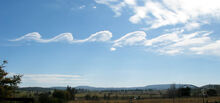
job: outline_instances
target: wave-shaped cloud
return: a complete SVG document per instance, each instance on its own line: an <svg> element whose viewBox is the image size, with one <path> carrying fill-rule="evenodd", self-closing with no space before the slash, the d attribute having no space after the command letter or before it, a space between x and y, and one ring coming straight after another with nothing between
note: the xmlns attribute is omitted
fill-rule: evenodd
<svg viewBox="0 0 220 103"><path fill-rule="evenodd" d="M116 47L122 47L124 45L130 45L131 46L136 45L146 40L146 33L143 31L134 31L136 32L132 32L127 34L120 38L116 40L114 40L114 42L113 46Z"/></svg>
<svg viewBox="0 0 220 103"><path fill-rule="evenodd" d="M34 41L42 43L56 42L65 41L71 43L76 43L91 42L102 42L109 41L112 37L112 33L108 31L101 31L94 34L91 34L88 38L80 40L75 40L72 34L70 33L63 33L56 36L52 38L48 39L43 39L41 35L37 32L35 32L29 33L21 37L20 37L9 41Z"/></svg>
<svg viewBox="0 0 220 103"><path fill-rule="evenodd" d="M204 54L220 55L220 44L219 40L212 40L211 36L209 35L213 33L212 32L206 31L200 31L189 33L185 33L184 30L177 30L172 32L159 35L158 37L151 38L147 38L147 34L143 31L136 31L128 33L121 37L115 40L111 40L113 34L109 31L101 31L94 34L91 34L88 38L80 40L78 40L74 39L71 33L63 33L59 35L49 39L42 39L41 35L37 32L29 33L23 36L16 39L10 40L13 41L35 41L41 43L60 42L62 41L70 43L74 43L95 42L107 42L112 44L112 47L109 49L112 51L116 51L118 47L119 48L120 48L128 46L143 46L145 47L161 54L167 54L171 55L183 53Z"/></svg>
<svg viewBox="0 0 220 103"><path fill-rule="evenodd" d="M146 24L141 29L146 31L155 30L161 31L162 35L161 33L158 37L151 38L147 38L146 33L142 31L138 31L126 34L122 37L118 39L113 41L113 47L109 50L114 51L119 47L128 46L133 46L137 45L146 47L148 50L161 53L162 54L167 54L171 55L183 53L202 54L220 55L220 51L219 46L220 48L219 40L213 39L211 37L212 31L203 29L203 25L211 24L214 21L219 21L220 13L220 0L95 0L96 3L105 5L111 8L115 13L117 18L125 11L129 10L131 15L128 19L131 23L136 24Z"/></svg>
<svg viewBox="0 0 220 103"><path fill-rule="evenodd" d="M128 45L130 46L139 45L143 43L144 40L145 42L146 38L146 33L143 31L137 31L129 33L118 39L113 41L113 47L109 50L114 51L116 50L116 47L120 47Z"/></svg>
<svg viewBox="0 0 220 103"><path fill-rule="evenodd" d="M186 34L183 30L179 30L181 31L170 32L172 33L163 34L157 37L149 39L150 38L146 38L146 33L142 31L137 31L129 33L122 37L118 39L113 41L113 45L111 49L109 50L114 51L117 49L115 48L126 46L143 46L145 47L161 54L166 54L173 55L183 53L202 54L209 54L216 55L220 55L220 44L219 40L216 41L211 39L211 38L209 35L213 32L204 31L200 31Z"/></svg>

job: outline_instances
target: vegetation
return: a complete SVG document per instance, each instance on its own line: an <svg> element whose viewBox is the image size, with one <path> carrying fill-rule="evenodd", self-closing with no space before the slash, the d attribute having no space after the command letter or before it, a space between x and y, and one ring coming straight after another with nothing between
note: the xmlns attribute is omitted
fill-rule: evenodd
<svg viewBox="0 0 220 103"><path fill-rule="evenodd" d="M17 86L20 82L21 84L21 77L23 76L19 75L14 75L10 77L9 77L7 72L3 69L8 62L7 61L3 61L1 65L0 66L0 98L4 98L11 97L13 92L14 92L14 90L19 86Z"/></svg>
<svg viewBox="0 0 220 103"><path fill-rule="evenodd" d="M33 95L31 96L35 99L36 103L218 103L220 102L220 94L213 95L207 94L211 92L210 91L215 94L212 89L206 89L206 96L203 98L201 91L201 88L192 89L188 87L184 87L176 88L173 91L175 95L172 95L175 97L170 96L170 89L168 90L112 90L98 91L94 91L78 89L77 90L72 88L74 92L72 92L74 96L72 98L70 93L69 92L71 87L66 87L70 89L62 90L54 90L42 92L37 91L33 91L31 92L29 91L25 93L28 97L29 92L31 94L37 93L39 94ZM25 92L25 91L21 90L20 93ZM193 94L198 94L196 95ZM204 98L204 102L203 101Z"/></svg>
<svg viewBox="0 0 220 103"><path fill-rule="evenodd" d="M25 88L15 89L17 88L19 83L21 83L21 75L16 75L8 76L8 73L3 69L7 63L7 61L3 61L1 65L0 66L0 99L3 98L9 98L14 97L12 98L34 99L34 103L220 103L220 86L213 86L209 85L199 88L191 88L188 86L177 87L175 84L170 85L170 88L161 90L145 89L122 90L102 90L98 91L98 90L93 91L84 89L76 89L69 86L68 85L65 89L59 90L55 88L36 88L38 87ZM19 103L17 102L9 102L12 103ZM2 103L2 101L0 101L0 103Z"/></svg>

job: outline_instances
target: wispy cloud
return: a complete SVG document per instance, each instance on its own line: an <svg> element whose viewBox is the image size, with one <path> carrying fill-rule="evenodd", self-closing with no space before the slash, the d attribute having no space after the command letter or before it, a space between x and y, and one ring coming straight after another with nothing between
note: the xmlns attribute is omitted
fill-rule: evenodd
<svg viewBox="0 0 220 103"><path fill-rule="evenodd" d="M219 40L214 39L210 36L213 32L209 30L201 30L201 27L211 23L211 19L219 20L220 14L220 0L95 0L96 3L105 5L111 8L115 13L117 18L125 12L122 11L129 9L131 15L128 19L131 23L136 24L146 24L141 29L146 31L153 30L159 30L160 27L161 34L159 36L152 38L147 37L146 33L142 31L137 31L129 33L118 39L114 40L112 46L111 51L115 51L117 48L125 46L143 46L147 48L147 50L153 51L162 54L167 54L172 55L184 53L199 54L219 55L220 52L219 47ZM165 31L167 33L162 33Z"/></svg>
<svg viewBox="0 0 220 103"><path fill-rule="evenodd" d="M83 9L87 6L83 5L82 5L78 8L81 9Z"/></svg>
<svg viewBox="0 0 220 103"><path fill-rule="evenodd" d="M204 45L199 47L193 47L189 49L192 51L193 51L198 54L209 54L216 55L220 56L220 40L218 40L209 44Z"/></svg>
<svg viewBox="0 0 220 103"><path fill-rule="evenodd" d="M192 23L188 23L184 26L186 27L182 27L185 29L189 31L196 29L199 29L201 25L200 23L194 22L190 22Z"/></svg>
<svg viewBox="0 0 220 103"><path fill-rule="evenodd" d="M91 8L95 9L98 7L94 6Z"/></svg>
<svg viewBox="0 0 220 103"><path fill-rule="evenodd" d="M130 9L133 13L133 14L129 19L129 21L135 24L142 23L146 23L144 24L149 25L149 28L155 29L163 26L181 24L186 24L190 26L190 24L194 27L199 27L199 22L209 21L210 18L217 18L217 20L220 16L220 1L218 0L142 0L141 6L139 2L139 0L95 0L96 2L97 3L106 5L110 7L115 12L117 16L120 16L124 8L125 9Z"/></svg>
<svg viewBox="0 0 220 103"><path fill-rule="evenodd" d="M115 51L117 49L113 47L109 49L111 50L109 51Z"/></svg>
<svg viewBox="0 0 220 103"><path fill-rule="evenodd" d="M218 55L220 52L219 46L219 42L214 40L209 36L212 32L205 31L201 31L189 33L186 33L182 30L178 31L176 31L169 33L165 34L161 34L160 36L149 39L146 34L146 33L142 31L138 31L129 33L122 37L118 39L113 41L113 44L111 49L109 50L114 51L117 49L117 48L127 46L143 46L152 51L162 54L174 55L183 53L198 54L205 54ZM212 49L212 52L208 52L211 51Z"/></svg>
<svg viewBox="0 0 220 103"><path fill-rule="evenodd" d="M41 35L37 32L29 33L21 37L15 39L9 40L11 41L35 41L41 43L57 42L64 41L71 43L76 43L91 42L104 42L109 41L112 37L112 33L108 31L101 31L94 34L91 34L88 38L80 40L75 40L72 34L70 33L63 33L56 36L52 38L48 39L43 39Z"/></svg>
<svg viewBox="0 0 220 103"><path fill-rule="evenodd" d="M79 75L72 75L56 74L23 74L21 86L26 87L32 86L30 87L38 86L45 87L62 86L68 86L66 85L76 86L78 84L82 84L82 85L86 83L86 80L84 79ZM14 73L10 73L10 75L14 75Z"/></svg>
<svg viewBox="0 0 220 103"><path fill-rule="evenodd" d="M96 3L108 5L111 9L112 7L112 10L117 14L115 15L116 17L121 15L121 10L123 6L124 8L125 4L124 2L118 2L118 0L95 0Z"/></svg>

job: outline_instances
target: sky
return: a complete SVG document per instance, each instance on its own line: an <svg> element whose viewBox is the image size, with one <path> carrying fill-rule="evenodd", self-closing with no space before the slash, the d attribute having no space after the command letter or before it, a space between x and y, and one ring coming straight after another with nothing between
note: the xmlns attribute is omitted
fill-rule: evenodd
<svg viewBox="0 0 220 103"><path fill-rule="evenodd" d="M38 86L43 87L66 86L83 86L81 85L100 87L128 87L143 86L155 84L167 84L171 83L192 84L199 86L210 84L219 84L220 62L220 0L18 0L0 0L0 60L9 60L5 70L11 74L23 74L22 83L18 86L25 87L33 87Z"/></svg>

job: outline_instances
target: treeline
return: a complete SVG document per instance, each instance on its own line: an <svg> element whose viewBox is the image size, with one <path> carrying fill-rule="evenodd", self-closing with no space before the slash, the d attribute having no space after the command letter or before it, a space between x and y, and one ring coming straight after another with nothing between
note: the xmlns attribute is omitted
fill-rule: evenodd
<svg viewBox="0 0 220 103"><path fill-rule="evenodd" d="M35 96L35 102L38 103L66 103L68 101L75 100L75 95L77 92L78 91L74 88L72 88L68 86L66 90L55 90L51 92L40 93L38 97L36 98Z"/></svg>
<svg viewBox="0 0 220 103"><path fill-rule="evenodd" d="M175 84L172 84L168 90L167 92L167 96L170 98L177 97L197 97L201 96L199 97L203 96L206 97L210 96L208 97L212 96L216 96L220 95L220 92L217 91L220 91L216 88L195 88L193 89L187 86L185 86L178 88L175 87Z"/></svg>
<svg viewBox="0 0 220 103"><path fill-rule="evenodd" d="M112 90L106 91L95 91L87 92L83 93L86 95L83 97L81 97L81 99L88 100L114 100L121 99L119 100L130 99L134 99L138 100L143 99L163 98L180 98L195 97L204 98L216 96L220 96L220 94L218 91L218 89L208 88L191 88L187 86L183 86L183 87L176 88L175 84L174 84L167 90L122 90L114 91L116 90L110 91Z"/></svg>

